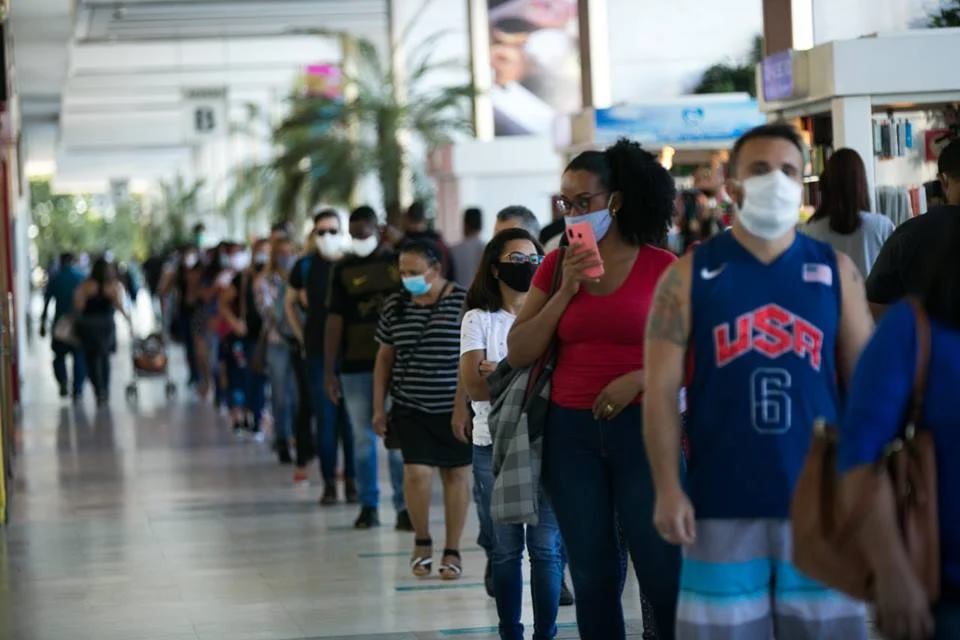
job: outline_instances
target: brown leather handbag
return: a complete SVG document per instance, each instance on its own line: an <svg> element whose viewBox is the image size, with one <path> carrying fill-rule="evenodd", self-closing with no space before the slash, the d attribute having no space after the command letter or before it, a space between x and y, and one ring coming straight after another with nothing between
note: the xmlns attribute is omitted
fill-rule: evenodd
<svg viewBox="0 0 960 640"><path fill-rule="evenodd" d="M903 547L916 575L932 603L940 598L940 555L935 451L931 432L923 427L923 410L931 345L929 319L920 302L912 300L916 321L917 357L911 404L901 432L886 448L874 467L875 472L852 509L845 513L841 505L837 467L838 430L820 420L815 427L812 444L796 487L791 507L793 538L793 562L801 572L827 586L864 601L874 599L871 570L858 543L857 535L864 517L883 496L892 493Z"/></svg>

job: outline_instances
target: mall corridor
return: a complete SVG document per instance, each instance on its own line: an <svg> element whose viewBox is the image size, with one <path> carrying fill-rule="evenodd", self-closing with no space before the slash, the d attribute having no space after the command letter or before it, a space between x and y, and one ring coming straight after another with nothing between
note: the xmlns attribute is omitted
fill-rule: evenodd
<svg viewBox="0 0 960 640"><path fill-rule="evenodd" d="M464 549L465 577L456 583L411 578L407 564L411 537L388 527L357 533L350 526L356 514L353 505L321 509L317 504L319 487L293 488L288 467L280 468L265 445L236 441L226 423L208 404L198 403L184 390L168 405L160 380L142 380L140 405L132 407L123 400L123 387L129 380L128 347L122 344L116 360L111 408L95 410L92 396L78 407L59 400L48 364L47 342L33 345L27 363L22 443L9 526L0 531L0 638L12 640L285 640L309 638L371 638L397 640L445 638L495 639L496 610L482 588L483 554L475 544L476 522L472 513ZM577 638L572 608L561 609L560 638ZM639 639L639 606L628 599L628 614ZM383 521L392 524L395 515L383 509Z"/></svg>

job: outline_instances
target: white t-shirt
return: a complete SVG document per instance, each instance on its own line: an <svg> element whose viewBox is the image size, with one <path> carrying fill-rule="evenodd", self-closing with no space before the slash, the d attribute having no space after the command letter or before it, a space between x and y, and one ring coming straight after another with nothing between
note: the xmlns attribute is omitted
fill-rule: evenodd
<svg viewBox="0 0 960 640"><path fill-rule="evenodd" d="M484 360L499 362L507 357L507 336L516 318L513 314L503 310L492 312L479 309L474 309L467 312L464 316L461 329L461 356L466 353L480 350L484 351ZM488 446L493 444L488 424L488 417L491 405L488 401L470 402L475 415L473 421L473 443L478 446Z"/></svg>

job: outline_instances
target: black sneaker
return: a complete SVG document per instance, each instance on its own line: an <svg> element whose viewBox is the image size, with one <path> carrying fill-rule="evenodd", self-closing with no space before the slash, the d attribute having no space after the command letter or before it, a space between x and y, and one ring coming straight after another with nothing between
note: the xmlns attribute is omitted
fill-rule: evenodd
<svg viewBox="0 0 960 640"><path fill-rule="evenodd" d="M368 529L380 526L380 521L377 508L372 507L362 507L359 515L354 524L354 529Z"/></svg>
<svg viewBox="0 0 960 640"><path fill-rule="evenodd" d="M561 585L559 604L561 606L571 606L576 602L573 594L570 590L564 576Z"/></svg>
<svg viewBox="0 0 960 640"><path fill-rule="evenodd" d="M492 563L488 558L486 566L484 577L484 582L485 588L487 595L491 598L495 598L494 582L492 576Z"/></svg>
<svg viewBox="0 0 960 640"><path fill-rule="evenodd" d="M398 511L395 527L395 531L414 532L414 528L411 521L407 510Z"/></svg>
<svg viewBox="0 0 960 640"><path fill-rule="evenodd" d="M321 505L326 506L336 505L338 500L336 482L327 482L325 485L323 494L319 501Z"/></svg>
<svg viewBox="0 0 960 640"><path fill-rule="evenodd" d="M274 447L280 464L283 465L289 465L294 463L288 445L284 442L277 442Z"/></svg>
<svg viewBox="0 0 960 640"><path fill-rule="evenodd" d="M60 385L59 390L59 397L62 398L68 398L70 395L68 388L66 385Z"/></svg>

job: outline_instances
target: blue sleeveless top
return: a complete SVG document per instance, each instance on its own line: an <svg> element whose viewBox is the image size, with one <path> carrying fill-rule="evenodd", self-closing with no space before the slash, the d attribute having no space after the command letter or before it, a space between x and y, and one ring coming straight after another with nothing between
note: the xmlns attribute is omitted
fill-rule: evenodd
<svg viewBox="0 0 960 640"><path fill-rule="evenodd" d="M690 495L698 518L787 518L792 491L808 450L814 421L820 416L837 423L839 398L836 368L836 341L840 312L840 282L835 251L826 244L800 234L788 250L769 265L762 264L727 231L702 245L695 251L692 290L691 374L687 395L689 413L687 424L690 453L687 479Z"/></svg>

